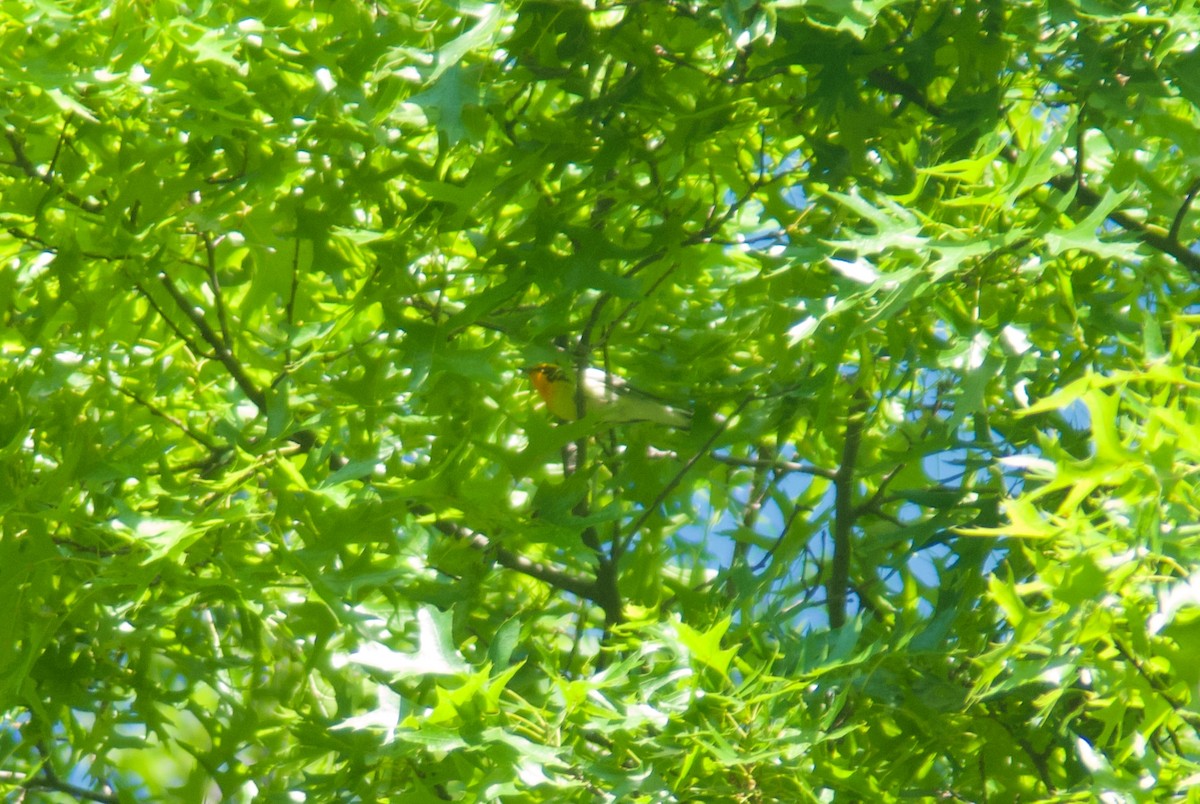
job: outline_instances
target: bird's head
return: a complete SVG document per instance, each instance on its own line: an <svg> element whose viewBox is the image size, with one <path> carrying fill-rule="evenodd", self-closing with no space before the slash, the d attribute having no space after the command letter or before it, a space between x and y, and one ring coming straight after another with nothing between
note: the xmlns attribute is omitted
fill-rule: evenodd
<svg viewBox="0 0 1200 804"><path fill-rule="evenodd" d="M535 389L543 399L548 400L553 396L552 391L555 384L566 381L566 374L559 366L548 363L540 363L529 366L522 367L521 371L529 378Z"/></svg>
<svg viewBox="0 0 1200 804"><path fill-rule="evenodd" d="M566 379L566 375L560 367L556 365L548 363L540 363L523 367L520 370L537 386L548 384Z"/></svg>

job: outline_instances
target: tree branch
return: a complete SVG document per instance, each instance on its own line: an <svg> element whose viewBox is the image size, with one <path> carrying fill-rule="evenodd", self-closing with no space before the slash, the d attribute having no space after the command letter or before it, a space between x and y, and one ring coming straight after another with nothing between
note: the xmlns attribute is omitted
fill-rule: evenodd
<svg viewBox="0 0 1200 804"><path fill-rule="evenodd" d="M21 786L28 790L37 789L43 789L70 794L78 799L99 802L103 804L116 804L119 799L116 795L97 793L89 789L72 784L61 779L52 764L51 752L40 739L36 744L36 749L41 757L40 767L42 774L41 778L26 775Z"/></svg>
<svg viewBox="0 0 1200 804"><path fill-rule="evenodd" d="M634 537L650 517L654 515L659 507L669 495L679 484L683 478L700 459L707 454L712 446L724 433L730 424L745 408L755 398L751 396L743 400L709 437L701 447L684 465L660 491L652 503L648 505L630 527L622 542L622 546L619 554L623 554Z"/></svg>
<svg viewBox="0 0 1200 804"><path fill-rule="evenodd" d="M1200 193L1200 179L1196 179L1189 188L1181 205L1175 216L1167 236L1172 241L1178 242L1178 236L1184 220L1197 194Z"/></svg>
<svg viewBox="0 0 1200 804"><path fill-rule="evenodd" d="M821 467L789 461L777 460L749 459L723 455L713 452L709 456L713 461L733 466L755 469L763 468L786 472L795 472L824 478L831 481L835 479L836 472Z"/></svg>
<svg viewBox="0 0 1200 804"><path fill-rule="evenodd" d="M267 401L265 393L259 389L247 374L241 364L232 353L224 340L210 326L198 308L190 304L189 301L175 285L165 271L160 271L158 277L160 281L174 300L177 306L198 330L201 336L213 349L217 360L223 364L235 382L264 416L267 412Z"/></svg>
<svg viewBox="0 0 1200 804"><path fill-rule="evenodd" d="M166 312L145 286L135 278L132 279L134 285L141 295L145 298L152 308L167 325L181 340L193 354L210 359L215 359L215 354L205 349L182 329Z"/></svg>
<svg viewBox="0 0 1200 804"><path fill-rule="evenodd" d="M133 392L119 385L110 383L118 392L144 407L152 414L168 422L180 430L190 438L213 453L219 452L224 449L203 434L189 427L187 423L168 413L147 400L143 399Z"/></svg>
<svg viewBox="0 0 1200 804"><path fill-rule="evenodd" d="M826 593L830 628L840 628L846 621L852 546L852 535L855 518L854 497L855 471L865 418L867 399L859 393L859 398L847 417L845 437L841 462L834 478L834 499L833 553Z"/></svg>
<svg viewBox="0 0 1200 804"><path fill-rule="evenodd" d="M286 320L290 328L295 326L295 307L299 284L300 237L297 233L293 250L290 283L288 298L285 307ZM291 336L289 336L287 349L285 353L285 360L291 363Z"/></svg>
<svg viewBox="0 0 1200 804"><path fill-rule="evenodd" d="M25 173L28 177L36 180L58 192L72 204L86 212L94 214L101 214L104 209L103 205L97 202L81 198L55 181L52 174L40 172L28 157L24 149L24 145L12 130L5 130L5 136L14 154L13 163Z"/></svg>
<svg viewBox="0 0 1200 804"><path fill-rule="evenodd" d="M756 467L743 513L741 527L746 533L753 532L764 500L773 486L780 480L771 466L776 448L770 444L760 444L757 448L759 455L766 453L769 457L760 461L760 465ZM731 563L735 564L745 562L751 545L748 541L738 540L735 544Z"/></svg>
<svg viewBox="0 0 1200 804"><path fill-rule="evenodd" d="M1129 232L1146 245L1170 256L1196 274L1200 274L1200 254L1195 253L1170 237L1168 232L1160 227L1140 222L1123 211L1115 210L1108 215L1107 219ZM1079 202L1088 207L1095 207L1102 201L1101 196L1081 181L1077 186L1072 176L1057 176L1050 179L1051 186L1062 192L1067 193L1074 189L1077 193L1076 197Z"/></svg>
<svg viewBox="0 0 1200 804"><path fill-rule="evenodd" d="M1178 223L1200 188L1190 191L1170 230L1138 221L1128 214L1118 210L1108 214L1107 220L1126 230L1147 246L1172 257L1192 272L1200 276L1200 256L1178 242L1175 238L1178 234ZM940 118L945 115L945 109L925 98L917 88L881 69L868 73L868 79L880 89L903 97L926 111L932 116ZM1047 183L1064 194L1075 191L1077 201L1084 206L1093 208L1101 202L1101 196L1087 186L1081 177L1077 178L1073 167L1071 172L1053 177ZM1015 164L1018 159L1017 150L1007 147L1000 153L1007 162Z"/></svg>
<svg viewBox="0 0 1200 804"><path fill-rule="evenodd" d="M751 569L751 571L757 573L767 566L782 543L784 539L790 531L795 520L802 510L808 510L808 506L803 506L799 501L793 505L792 510L780 531L774 543L766 552L762 558Z"/></svg>
<svg viewBox="0 0 1200 804"><path fill-rule="evenodd" d="M52 791L70 796L77 800L97 802L101 804L118 804L120 798L116 795L100 793L63 781L50 771L47 766L43 766L48 778L38 778L11 771L0 771L0 782L7 782L17 786L27 791L40 790Z"/></svg>
<svg viewBox="0 0 1200 804"><path fill-rule="evenodd" d="M876 510L884 496L887 488L899 473L905 468L907 464L902 462L896 465L884 475L877 489L868 500L852 509L856 518L866 512L874 512L881 513Z"/></svg>
<svg viewBox="0 0 1200 804"><path fill-rule="evenodd" d="M463 525L443 519L437 519L432 523L434 528L446 535L464 542L474 549L494 556L497 564L536 579L587 600L598 603L596 582L544 563L534 561L497 545L485 536ZM410 509L417 515L432 513L421 506Z"/></svg>
<svg viewBox="0 0 1200 804"><path fill-rule="evenodd" d="M1114 634L1110 636L1113 646L1123 659L1131 665L1147 684L1169 704L1176 715L1198 734L1200 734L1200 715L1190 712L1184 702L1170 692L1167 685L1159 677L1148 672L1145 666L1126 646L1122 640Z"/></svg>
<svg viewBox="0 0 1200 804"><path fill-rule="evenodd" d="M202 232L201 237L205 250L205 268L214 297L214 304L222 337L224 342L232 353L234 343L229 326L223 296L216 269L215 247L208 232Z"/></svg>

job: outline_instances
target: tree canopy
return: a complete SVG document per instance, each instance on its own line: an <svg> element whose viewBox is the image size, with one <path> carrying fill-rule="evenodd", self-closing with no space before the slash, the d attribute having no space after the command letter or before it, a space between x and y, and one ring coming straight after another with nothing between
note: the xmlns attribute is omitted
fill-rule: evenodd
<svg viewBox="0 0 1200 804"><path fill-rule="evenodd" d="M1200 15L1189 3L1047 2L444 2L172 2L13 0L0 17L1 150L0 591L0 790L29 801L476 801L1191 800L1200 777L1200 375L1197 371ZM554 418L535 396L520 368L545 361L572 373L593 367L693 413L691 428Z"/></svg>

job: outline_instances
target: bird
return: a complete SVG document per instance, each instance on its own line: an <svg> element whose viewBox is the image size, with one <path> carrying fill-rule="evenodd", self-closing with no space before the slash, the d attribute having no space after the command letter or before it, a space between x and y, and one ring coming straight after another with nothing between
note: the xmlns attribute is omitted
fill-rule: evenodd
<svg viewBox="0 0 1200 804"><path fill-rule="evenodd" d="M616 424L644 421L684 429L690 425L692 412L673 407L633 388L623 379L601 369L589 367L582 372L585 413L605 422ZM579 418L574 377L555 364L540 363L522 369L530 380L549 412L561 420L572 421Z"/></svg>

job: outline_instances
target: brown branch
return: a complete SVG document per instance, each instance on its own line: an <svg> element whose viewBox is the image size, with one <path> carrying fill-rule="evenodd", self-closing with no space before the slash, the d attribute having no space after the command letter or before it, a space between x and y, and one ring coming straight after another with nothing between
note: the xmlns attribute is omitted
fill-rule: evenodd
<svg viewBox="0 0 1200 804"><path fill-rule="evenodd" d="M149 410L151 414L163 419L177 428L193 440L213 453L219 452L223 449L206 436L190 427L183 421L163 410L147 400L143 399L133 392L117 384L111 384L117 391Z"/></svg>
<svg viewBox="0 0 1200 804"><path fill-rule="evenodd" d="M135 278L131 279L135 287L169 328L175 333L194 355L200 356L209 359L215 359L215 355L205 349L182 329L166 312L145 286Z"/></svg>
<svg viewBox="0 0 1200 804"><path fill-rule="evenodd" d="M1144 244L1173 258L1195 274L1200 274L1200 255L1177 242L1178 227L1174 222L1170 230L1140 222L1128 214L1118 210L1107 215L1107 219L1133 235ZM868 79L879 88L902 97L923 109L932 116L940 118L945 116L945 109L924 97L917 88L881 69L868 73ZM1095 207L1102 201L1101 196L1087 186L1081 177L1076 177L1074 168L1070 173L1052 177L1048 183L1060 192L1069 193L1074 190L1078 202L1087 207ZM1008 148L1000 153L1007 162L1015 164L1019 157L1016 149ZM1182 215L1200 189L1191 190L1183 208L1176 215L1176 224L1180 221Z"/></svg>
<svg viewBox="0 0 1200 804"><path fill-rule="evenodd" d="M1107 214L1107 219L1129 232L1146 245L1172 257L1191 271L1200 275L1200 255L1191 251L1185 246L1172 239L1167 231L1155 225L1143 223L1124 212L1117 210ZM1095 207L1102 201L1101 196L1081 181L1077 186L1072 175L1052 177L1049 182L1054 188L1066 193L1076 190L1076 198L1082 204L1088 207Z"/></svg>
<svg viewBox="0 0 1200 804"><path fill-rule="evenodd" d="M44 251L58 255L61 250L38 236L24 231L16 227L8 227L6 231L15 238ZM74 252L85 258L98 260L106 262L120 262L135 259L134 255L124 254L110 254L88 251Z"/></svg>
<svg viewBox="0 0 1200 804"><path fill-rule="evenodd" d="M821 477L831 481L835 479L836 472L821 467L789 461L739 458L712 453L709 457L714 461L733 466L755 469L764 468L785 472L796 472Z"/></svg>
<svg viewBox="0 0 1200 804"><path fill-rule="evenodd" d="M118 804L120 799L116 795L100 793L66 782L54 775L46 774L51 778L38 778L11 771L0 771L0 782L7 782L28 791L41 790L64 794L76 800L98 802L102 804Z"/></svg>
<svg viewBox="0 0 1200 804"><path fill-rule="evenodd" d="M285 308L286 321L291 328L295 323L295 307L299 283L299 270L300 248L301 240L297 232L292 259L289 293ZM291 340L289 336L289 344L285 353L285 361L291 363Z"/></svg>
<svg viewBox="0 0 1200 804"><path fill-rule="evenodd" d="M589 524L584 527L580 535L581 542L592 552L596 560L596 575L592 597L605 613L606 629L610 630L623 621L623 606L620 596L617 570L619 558L616 541L610 546L611 554L605 552L595 525ZM586 465L588 448L588 439L586 435L564 448L564 475L570 475ZM578 418L582 419L585 413L585 405L583 372L586 366L579 366L575 400ZM590 496L585 494L572 509L573 515L585 522L590 516Z"/></svg>
<svg viewBox="0 0 1200 804"><path fill-rule="evenodd" d="M535 561L501 547L485 536L463 525L438 518L432 523L434 528L446 535L464 542L472 548L490 555L502 566L541 581L558 589L569 592L581 598L598 603L596 582L554 566ZM414 514L429 514L429 510L419 506L412 509Z"/></svg>
<svg viewBox="0 0 1200 804"><path fill-rule="evenodd" d="M604 552L596 526L590 524L585 526L580 533L581 543L595 555L597 572L593 597L605 612L606 622L610 627L621 622L623 607L620 602L616 570L616 561ZM566 478L573 475L586 465L588 452L588 436L582 435L578 440L564 445L562 452L563 473ZM586 413L586 406L584 374L587 368L585 356L582 352L577 359L574 402L578 419L583 419ZM572 508L572 514L581 521L586 521L590 515L590 500L588 494L584 494Z"/></svg>
<svg viewBox="0 0 1200 804"><path fill-rule="evenodd" d="M771 457L763 460L755 470L742 518L741 527L747 533L753 532L763 503L773 485L779 481L779 477L771 466L771 458L775 453L775 447L769 444L763 444L758 447L759 455L765 453ZM735 544L731 562L737 564L745 561L751 545L745 540L738 540Z"/></svg>
<svg viewBox="0 0 1200 804"><path fill-rule="evenodd" d="M833 551L826 594L830 627L839 628L846 622L853 529L855 518L854 499L855 471L865 418L867 400L861 394L846 419L846 429L841 462L834 478L834 502Z"/></svg>
<svg viewBox="0 0 1200 804"><path fill-rule="evenodd" d="M46 172L46 177L52 177L56 168L58 161L67 138L67 130L73 118L73 113L66 116L53 154L49 165Z"/></svg>
<svg viewBox="0 0 1200 804"><path fill-rule="evenodd" d="M192 305L189 301L175 285L165 271L159 271L158 278L174 300L177 306L198 330L203 340L213 348L217 360L223 364L235 382L264 416L267 412L267 400L263 391L256 386L224 341L210 326L199 309Z"/></svg>
<svg viewBox="0 0 1200 804"><path fill-rule="evenodd" d="M1126 646L1116 635L1111 635L1112 644L1116 650L1136 671L1143 680L1170 705L1177 716L1196 732L1200 735L1200 715L1190 712L1184 703L1168 691L1167 685L1161 679L1147 671L1144 665Z"/></svg>
<svg viewBox="0 0 1200 804"><path fill-rule="evenodd" d="M81 198L60 184L54 181L52 174L39 171L29 158L24 149L24 145L10 128L5 131L5 136L13 151L13 163L25 173L28 177L36 180L58 192L73 205L89 213L96 214L101 214L104 209L103 205L97 202Z"/></svg>
<svg viewBox="0 0 1200 804"><path fill-rule="evenodd" d="M891 94L899 95L906 100L922 109L934 117L943 117L946 111L939 105L925 97L918 88L881 68L877 68L868 73L868 79L877 87Z"/></svg>
<svg viewBox="0 0 1200 804"><path fill-rule="evenodd" d="M762 570L771 560L786 536L790 531L795 520L802 510L809 510L809 506L804 506L800 502L796 502L773 545L766 552L762 559L751 568L751 571L756 573Z"/></svg>
<svg viewBox="0 0 1200 804"><path fill-rule="evenodd" d="M1010 725L1005 718L1001 718L997 713L985 710L986 716L1006 732L1014 742L1022 749L1037 773L1039 778L1047 792L1053 795L1058 792L1045 757L1049 750L1040 753L1026 737L1023 732L1019 732Z"/></svg>
<svg viewBox="0 0 1200 804"><path fill-rule="evenodd" d="M51 753L44 743L39 740L36 744L36 748L42 759L40 767L42 774L41 778L26 775L22 787L28 790L42 789L65 793L73 796L80 800L99 802L103 804L115 804L120 800L118 796L106 793L97 793L89 789L78 786L61 779L51 764Z"/></svg>
<svg viewBox="0 0 1200 804"><path fill-rule="evenodd" d="M764 179L760 176L758 180L748 180L748 185L744 193L726 206L721 214L710 214L700 229L683 238L682 245L687 246L709 242L724 225L735 216L746 203L760 190L779 178ZM603 292L597 300L581 332L578 349L583 357L590 353L592 332L604 307L612 297L611 293ZM665 248L661 248L639 260L622 275L622 279L629 279L637 275L647 267L662 259L669 251ZM605 329L601 341L606 343L616 327L640 302L631 302ZM651 284L644 295L648 296L676 270L672 266Z"/></svg>
<svg viewBox="0 0 1200 804"><path fill-rule="evenodd" d="M607 344L613 333L622 322L641 304L643 300L639 299L629 302L605 328L601 338L602 343ZM648 298L654 293L657 288L677 270L678 265L671 265L647 288L643 295ZM655 260L661 259L661 253Z"/></svg>
<svg viewBox="0 0 1200 804"><path fill-rule="evenodd" d="M867 512L876 512L880 502L883 498L887 488L895 478L905 467L906 463L899 463L886 473L880 482L879 486L869 499L853 509L855 518Z"/></svg>
<svg viewBox="0 0 1200 804"><path fill-rule="evenodd" d="M581 331L577 349L580 356L585 360L590 353L592 333L598 323L600 315L606 305L613 297L612 293L605 291L600 294L592 308L591 312ZM661 259L667 253L667 249L659 249L636 262L631 268L621 276L626 279L631 278L639 273L648 266Z"/></svg>
<svg viewBox="0 0 1200 804"><path fill-rule="evenodd" d="M1084 181L1083 176L1085 157L1085 139L1086 131L1084 123L1086 108L1086 101L1081 101L1080 109L1076 124L1076 150L1073 173L1073 183L1082 188Z"/></svg>

